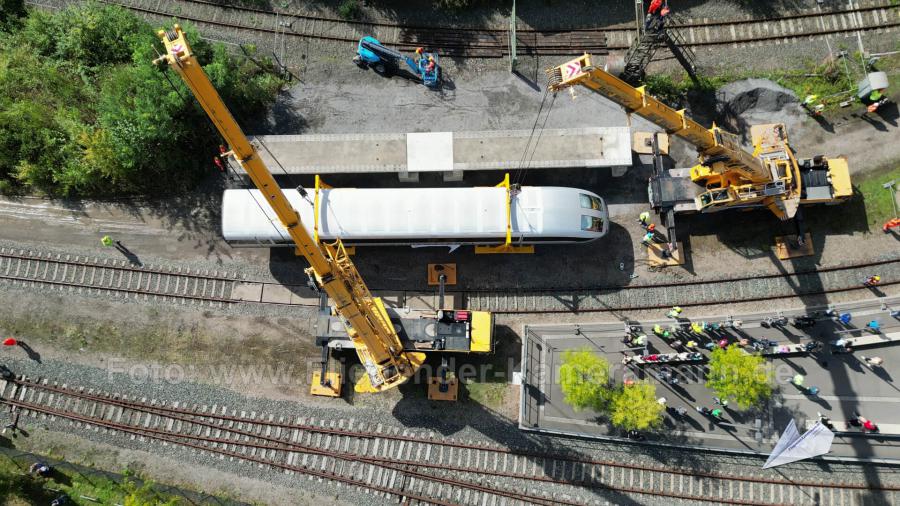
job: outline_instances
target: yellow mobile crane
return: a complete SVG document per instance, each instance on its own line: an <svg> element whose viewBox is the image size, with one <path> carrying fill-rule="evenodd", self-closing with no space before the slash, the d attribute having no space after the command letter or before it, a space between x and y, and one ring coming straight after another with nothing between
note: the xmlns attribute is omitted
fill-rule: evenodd
<svg viewBox="0 0 900 506"><path fill-rule="evenodd" d="M750 128L754 153L744 151L738 137L714 125L708 129L684 115L684 110L675 110L646 93L644 87L635 88L594 63L591 55L585 54L562 65L548 69L549 90L556 92L579 84L619 104L630 114L634 113L663 128L667 134L678 136L697 147L700 162L690 169L688 175L694 185L684 185L672 180L670 175L663 174L660 165L650 187L651 202L656 210L669 208L675 212L697 211L712 212L730 208L766 207L783 221L795 217L799 205L817 203L839 203L847 200L853 195L847 162L844 157L826 159L823 155L798 161L790 147L784 124L755 125ZM679 176L684 169L674 169Z"/></svg>
<svg viewBox="0 0 900 506"><path fill-rule="evenodd" d="M365 369L355 388L357 392L379 392L398 386L411 377L425 360L425 353L412 350L491 351L493 322L491 313L438 311L436 317L417 318L398 324L404 340L399 335L381 300L372 296L340 240L327 244L317 242L302 224L299 216L231 114L193 54L180 26L176 24L171 31L160 30L158 34L167 51L153 63L168 63L183 79L230 147L228 154L234 157L265 197L294 241L297 255L302 255L310 264L306 272L333 302L335 315L330 315L348 335ZM454 345L445 347L447 333L451 333ZM335 333L334 320L325 323L331 333ZM325 369L324 362L320 379L325 387ZM339 395L339 385L331 385L332 391ZM426 343L435 343L435 338L444 340L430 347ZM427 331L430 339L420 338Z"/></svg>

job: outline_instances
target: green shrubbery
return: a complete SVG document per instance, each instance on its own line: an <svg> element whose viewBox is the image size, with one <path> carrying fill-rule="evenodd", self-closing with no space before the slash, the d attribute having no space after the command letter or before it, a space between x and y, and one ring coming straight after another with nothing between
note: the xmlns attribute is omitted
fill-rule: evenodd
<svg viewBox="0 0 900 506"><path fill-rule="evenodd" d="M663 405L658 402L655 385L647 382L628 383L616 387L610 379L610 365L606 359L587 349L565 351L559 371L560 387L564 397L564 402L572 406L575 411L588 409L598 413L608 413L611 424L625 430L643 430L659 426L662 421Z"/></svg>
<svg viewBox="0 0 900 506"><path fill-rule="evenodd" d="M0 190L34 192L55 195L80 195L103 196L127 193L149 193L179 189L196 182L209 167L219 141L191 94L178 77L166 75L151 62L163 50L155 34L155 29L125 9L90 2L52 14L31 10L26 17L0 19L0 27L7 32L0 43ZM222 46L209 46L191 27L185 27L192 46L214 83L239 120L261 112L272 101L282 82L276 77L229 55Z"/></svg>

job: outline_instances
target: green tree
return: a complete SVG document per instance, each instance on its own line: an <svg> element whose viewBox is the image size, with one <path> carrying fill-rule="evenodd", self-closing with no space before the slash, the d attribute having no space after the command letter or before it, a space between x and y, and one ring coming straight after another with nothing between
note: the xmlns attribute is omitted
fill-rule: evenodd
<svg viewBox="0 0 900 506"><path fill-rule="evenodd" d="M771 396L772 390L772 371L766 367L765 359L759 355L749 354L735 344L723 349L718 348L712 352L710 359L706 386L715 391L719 398L735 402L738 407L745 409L759 405Z"/></svg>
<svg viewBox="0 0 900 506"><path fill-rule="evenodd" d="M597 411L602 411L609 399L610 378L608 361L588 350L568 350L564 353L560 373L561 389L564 395L564 401L576 410L588 408Z"/></svg>
<svg viewBox="0 0 900 506"><path fill-rule="evenodd" d="M191 188L212 167L211 158L221 140L181 79L164 73L150 63L163 49L151 26L126 9L90 1L53 13L31 10L14 36L0 37L0 192L26 191L58 195L109 196L124 193L170 193ZM272 73L271 63L259 57L257 63L230 55L221 44L209 45L194 28L187 24L185 30L199 60L239 122L251 122L271 104L284 81ZM0 6L17 5L13 0L0 0Z"/></svg>
<svg viewBox="0 0 900 506"><path fill-rule="evenodd" d="M24 0L0 0L0 30L9 30L13 28L17 25L20 18L24 17L26 10L25 12Z"/></svg>
<svg viewBox="0 0 900 506"><path fill-rule="evenodd" d="M613 395L611 403L611 422L616 426L626 430L642 430L659 426L662 420L662 415L665 408L657 399L655 386L646 382L638 382L618 388Z"/></svg>

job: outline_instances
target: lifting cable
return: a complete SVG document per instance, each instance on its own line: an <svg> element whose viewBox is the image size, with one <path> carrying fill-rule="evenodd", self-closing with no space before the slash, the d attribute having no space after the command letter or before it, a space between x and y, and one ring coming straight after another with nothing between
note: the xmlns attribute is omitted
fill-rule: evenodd
<svg viewBox="0 0 900 506"><path fill-rule="evenodd" d="M554 93L542 123L540 118L545 106L547 96L549 92L549 86L544 92L540 106L535 118L535 120L521 157L512 184L515 185L521 185L524 180L527 169L533 159L545 125L549 116L556 98L556 94ZM532 141L537 130L538 136L532 148ZM541 123L539 131L537 124ZM529 149L531 149L531 153L529 156Z"/></svg>

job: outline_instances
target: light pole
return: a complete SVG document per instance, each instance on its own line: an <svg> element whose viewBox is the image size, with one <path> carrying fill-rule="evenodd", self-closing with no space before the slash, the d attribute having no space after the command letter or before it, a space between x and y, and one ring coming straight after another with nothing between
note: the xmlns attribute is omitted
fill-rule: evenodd
<svg viewBox="0 0 900 506"><path fill-rule="evenodd" d="M509 64L510 72L515 72L517 64L517 43L516 26L517 22L516 15L516 1L513 0L512 5L509 24L509 54L510 59Z"/></svg>

